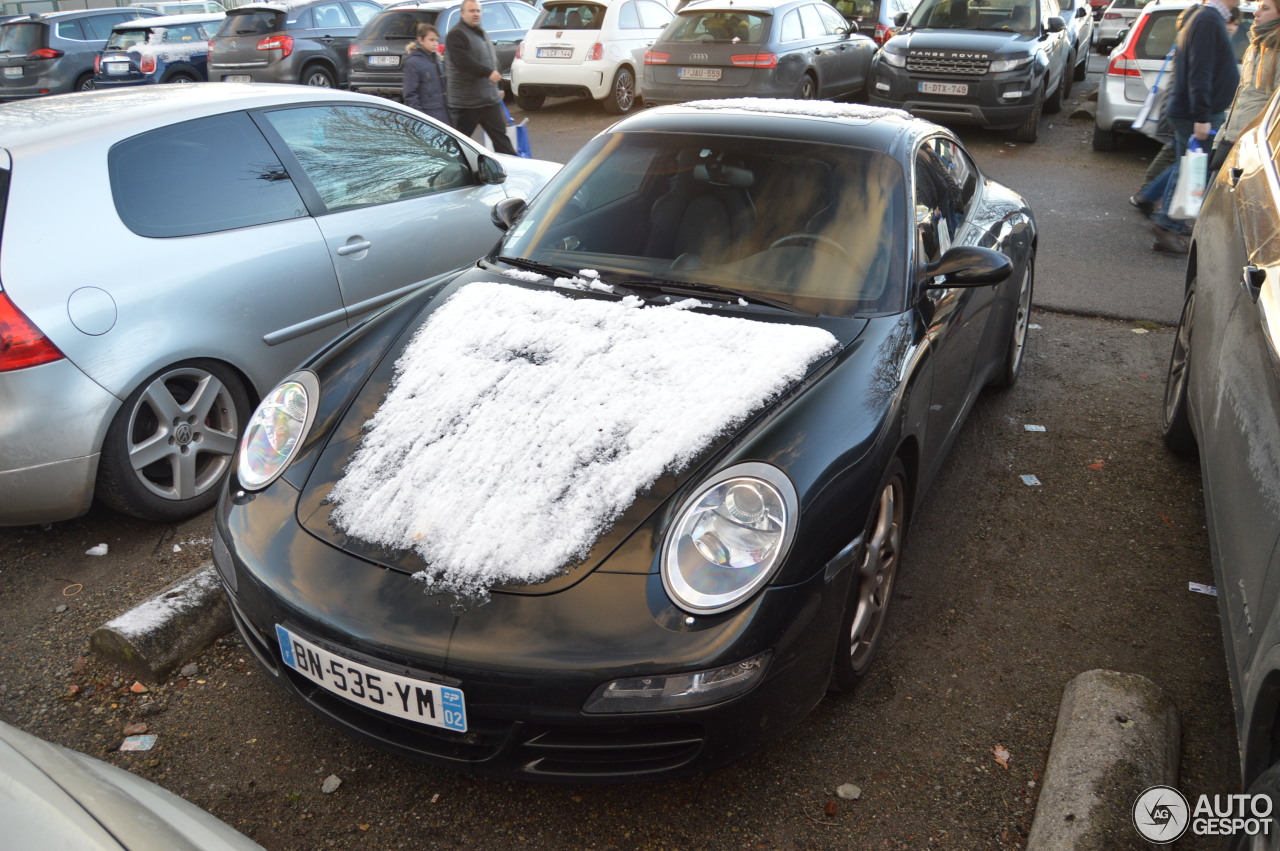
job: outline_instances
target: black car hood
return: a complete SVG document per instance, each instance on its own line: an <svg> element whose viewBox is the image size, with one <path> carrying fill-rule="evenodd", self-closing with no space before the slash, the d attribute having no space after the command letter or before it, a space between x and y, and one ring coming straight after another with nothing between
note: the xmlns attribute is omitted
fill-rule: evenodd
<svg viewBox="0 0 1280 851"><path fill-rule="evenodd" d="M643 547L627 546L624 556L617 556L604 565L605 560L688 482L696 483L726 450L758 432L817 381L842 350L852 343L868 324L864 319L813 318L753 307L726 305L699 309L705 312L766 322L819 327L834 335L838 348L810 364L804 376L736 428L714 440L676 473L665 475L640 493L604 533L600 534L583 559L546 581L528 585L504 585L491 590L504 593L551 594L568 588L596 569L625 573L647 573L656 568L654 556L661 542L660 538ZM414 551L393 551L343 533L332 520L329 496L360 443L363 427L378 409L393 383L396 360L420 326L462 286L475 281L502 280L496 273L476 270L460 277L428 305L397 338L375 371L355 394L347 411L328 439L300 494L297 510L298 521L309 533L362 560L409 574L429 569L423 558ZM577 298L601 298L589 293L572 293ZM469 518L458 516L455 522L466 523ZM519 286L519 282L503 280L508 284Z"/></svg>
<svg viewBox="0 0 1280 851"><path fill-rule="evenodd" d="M1025 55L1034 51L1038 42L1037 38L1010 31L988 31L961 29L922 29L900 33L892 38L888 44L900 51L935 50L948 52L975 53L989 56L1006 55Z"/></svg>

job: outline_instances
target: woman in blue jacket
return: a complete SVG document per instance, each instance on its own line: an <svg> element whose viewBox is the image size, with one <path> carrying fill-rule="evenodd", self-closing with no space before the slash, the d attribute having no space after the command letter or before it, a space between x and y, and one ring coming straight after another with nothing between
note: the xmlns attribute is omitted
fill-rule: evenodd
<svg viewBox="0 0 1280 851"><path fill-rule="evenodd" d="M429 24L419 24L417 28L417 39L408 46L403 82L403 100L406 105L437 119L448 126L450 122L443 68L439 58L439 34L435 27Z"/></svg>

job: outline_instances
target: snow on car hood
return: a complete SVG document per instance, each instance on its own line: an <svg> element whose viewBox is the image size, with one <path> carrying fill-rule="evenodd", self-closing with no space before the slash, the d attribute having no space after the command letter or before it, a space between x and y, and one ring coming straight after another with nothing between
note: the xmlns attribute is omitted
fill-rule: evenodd
<svg viewBox="0 0 1280 851"><path fill-rule="evenodd" d="M664 473L677 473L717 437L742 422L805 375L807 366L838 346L835 336L817 328L710 315L677 307L643 307L637 298L619 302L569 296L507 284L478 282L463 287L431 315L402 352L387 397L365 427L362 441L329 495L334 525L349 536L381 546L418 553L430 567L416 576L434 590L481 598L496 584L542 582L584 557L598 536Z"/></svg>

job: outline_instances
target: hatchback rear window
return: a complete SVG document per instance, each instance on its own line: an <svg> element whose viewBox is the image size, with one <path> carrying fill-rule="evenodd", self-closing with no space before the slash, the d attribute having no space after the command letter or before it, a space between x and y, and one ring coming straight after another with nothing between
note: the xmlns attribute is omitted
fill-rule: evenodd
<svg viewBox="0 0 1280 851"><path fill-rule="evenodd" d="M1137 59L1163 59L1173 45L1177 34L1177 22L1184 10L1152 11L1139 36L1134 52ZM1232 42L1237 62L1241 61L1249 43L1248 36L1253 19L1253 12L1241 10L1241 21Z"/></svg>
<svg viewBox="0 0 1280 851"><path fill-rule="evenodd" d="M257 9L243 12L232 11L228 13L217 33L217 37L226 37L270 34L284 29L284 13L274 10Z"/></svg>
<svg viewBox="0 0 1280 851"><path fill-rule="evenodd" d="M364 43L388 39L406 39L413 40L416 36L416 27L420 24L435 24L438 14L435 10L410 10L390 11L377 16L360 35L360 41Z"/></svg>
<svg viewBox="0 0 1280 851"><path fill-rule="evenodd" d="M253 122L245 113L232 113L184 122L130 138L113 146L108 153L108 167L114 202L120 218L130 230L145 237L175 237L209 233L307 216L304 204L288 173Z"/></svg>
<svg viewBox="0 0 1280 851"><path fill-rule="evenodd" d="M11 54L25 54L45 46L47 27L44 23L26 22L0 25L0 52L7 52Z"/></svg>
<svg viewBox="0 0 1280 851"><path fill-rule="evenodd" d="M535 25L535 29L592 30L601 29L606 11L604 7L593 3L570 3L545 7L542 14Z"/></svg>
<svg viewBox="0 0 1280 851"><path fill-rule="evenodd" d="M709 10L682 13L662 40L672 42L731 42L755 44L763 43L769 32L772 16L752 12L719 10Z"/></svg>

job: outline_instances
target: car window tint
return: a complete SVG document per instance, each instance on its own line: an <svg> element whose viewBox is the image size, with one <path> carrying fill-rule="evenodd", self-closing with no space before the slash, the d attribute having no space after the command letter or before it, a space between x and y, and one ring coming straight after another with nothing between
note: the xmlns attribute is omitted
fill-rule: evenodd
<svg viewBox="0 0 1280 851"><path fill-rule="evenodd" d="M375 4L369 3L350 3L349 7L356 20L356 25L362 27L377 15L381 11L381 7Z"/></svg>
<svg viewBox="0 0 1280 851"><path fill-rule="evenodd" d="M605 12L603 8L593 3L578 3L574 4L564 4L548 7L544 11L541 19L537 25L539 29L592 30L601 28Z"/></svg>
<svg viewBox="0 0 1280 851"><path fill-rule="evenodd" d="M807 5L801 7L797 10L800 14L805 37L811 39L820 38L828 34L825 22L815 5Z"/></svg>
<svg viewBox="0 0 1280 851"><path fill-rule="evenodd" d="M672 18L670 11L660 4L651 0L638 0L635 4L641 19L641 27L649 29L663 28L668 25Z"/></svg>
<svg viewBox="0 0 1280 851"><path fill-rule="evenodd" d="M828 34L838 34L849 29L847 21L832 7L824 3L815 7L821 16L826 26L826 30Z"/></svg>
<svg viewBox="0 0 1280 851"><path fill-rule="evenodd" d="M20 23L0 26L0 52L8 52L12 54L25 54L42 46L45 33L47 29L46 24L36 23Z"/></svg>
<svg viewBox="0 0 1280 851"><path fill-rule="evenodd" d="M85 17L81 22L87 38L95 40L104 40L109 37L113 26L127 19L123 16L104 16Z"/></svg>
<svg viewBox="0 0 1280 851"><path fill-rule="evenodd" d="M430 194L475 183L461 145L451 134L432 124L396 111L377 108L332 105L277 110L266 113L266 118L286 142L330 213Z"/></svg>
<svg viewBox="0 0 1280 851"><path fill-rule="evenodd" d="M728 42L737 37L739 43L757 44L762 43L769 30L770 16L757 13L738 11L721 11L690 12L679 15L669 31L663 34L663 41L678 43L716 41ZM799 17L793 13L797 29L799 29Z"/></svg>
<svg viewBox="0 0 1280 851"><path fill-rule="evenodd" d="M284 29L284 13L275 10L261 9L245 12L236 12L228 13L218 30L217 37L229 37L253 35L264 35Z"/></svg>
<svg viewBox="0 0 1280 851"><path fill-rule="evenodd" d="M538 10L524 3L511 4L508 8L510 12L516 19L516 27L521 30L527 30L533 28L539 14Z"/></svg>
<svg viewBox="0 0 1280 851"><path fill-rule="evenodd" d="M74 40L87 40L84 30L82 29L81 22L77 20L65 20L56 22L56 33L59 38Z"/></svg>
<svg viewBox="0 0 1280 851"><path fill-rule="evenodd" d="M976 189L976 169L958 144L949 138L936 137L924 143L933 153L944 170L950 184L956 214L961 219L966 217Z"/></svg>
<svg viewBox="0 0 1280 851"><path fill-rule="evenodd" d="M238 112L184 122L136 136L112 146L108 155L108 167L115 207L125 225L139 235L150 237L174 237L208 233L306 216L304 204L289 175L248 115Z"/></svg>
<svg viewBox="0 0 1280 851"><path fill-rule="evenodd" d="M482 6L481 28L491 34L498 31L514 29L514 20L504 4L499 3Z"/></svg>
<svg viewBox="0 0 1280 851"><path fill-rule="evenodd" d="M389 38L398 38L415 39L417 24L424 23L434 25L438 16L438 12L425 10L404 10L402 11L386 11L376 17L360 35L361 41L372 42Z"/></svg>
<svg viewBox="0 0 1280 851"><path fill-rule="evenodd" d="M332 29L353 26L345 8L340 4L333 3L315 7L311 10L314 22L313 27L319 29Z"/></svg>
<svg viewBox="0 0 1280 851"><path fill-rule="evenodd" d="M804 35L803 28L798 10L792 10L785 15L783 19L779 40L783 42L789 42L803 39Z"/></svg>
<svg viewBox="0 0 1280 851"><path fill-rule="evenodd" d="M641 25L638 12L633 2L624 2L618 10L618 27L621 29L639 29Z"/></svg>

